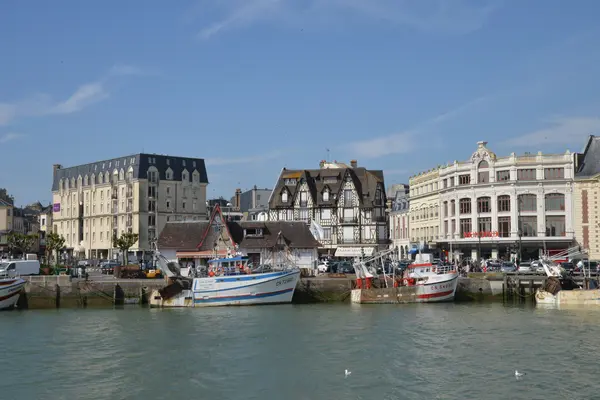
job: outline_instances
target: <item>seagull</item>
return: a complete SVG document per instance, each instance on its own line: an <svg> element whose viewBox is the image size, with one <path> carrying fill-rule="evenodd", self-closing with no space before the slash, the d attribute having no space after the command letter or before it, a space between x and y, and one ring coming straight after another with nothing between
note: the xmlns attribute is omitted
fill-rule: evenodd
<svg viewBox="0 0 600 400"><path fill-rule="evenodd" d="M519 370L515 370L515 377L518 379L523 376L525 375L525 373L521 373L517 371Z"/></svg>
<svg viewBox="0 0 600 400"><path fill-rule="evenodd" d="M345 370L345 377L348 377L351 373L352 372L346 369Z"/></svg>

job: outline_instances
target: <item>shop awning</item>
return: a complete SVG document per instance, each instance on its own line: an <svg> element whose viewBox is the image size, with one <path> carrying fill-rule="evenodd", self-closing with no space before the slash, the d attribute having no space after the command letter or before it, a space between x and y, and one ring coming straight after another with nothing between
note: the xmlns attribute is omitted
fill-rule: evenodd
<svg viewBox="0 0 600 400"><path fill-rule="evenodd" d="M363 255L366 256L370 256L374 253L375 247L338 247L335 253L335 257L359 257Z"/></svg>

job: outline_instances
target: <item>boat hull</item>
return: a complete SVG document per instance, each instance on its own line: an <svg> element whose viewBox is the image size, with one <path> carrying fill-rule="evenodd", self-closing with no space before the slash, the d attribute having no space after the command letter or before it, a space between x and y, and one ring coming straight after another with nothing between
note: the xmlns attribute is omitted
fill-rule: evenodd
<svg viewBox="0 0 600 400"><path fill-rule="evenodd" d="M587 290L579 289L573 290L561 290L554 295L552 293L542 290L537 290L535 294L535 300L537 304L552 305L596 305L600 306L600 289L591 289Z"/></svg>
<svg viewBox="0 0 600 400"><path fill-rule="evenodd" d="M421 303L449 302L454 300L455 295L458 284L458 274L441 274L428 282L411 286L402 286L393 288L355 289L351 291L351 302L361 304L398 304Z"/></svg>
<svg viewBox="0 0 600 400"><path fill-rule="evenodd" d="M168 299L163 299L158 291L154 291L151 295L150 302L150 307L198 307L235 306L290 303L300 276L300 270L246 275L238 275L209 278L193 278L192 288L184 291Z"/></svg>
<svg viewBox="0 0 600 400"><path fill-rule="evenodd" d="M20 278L15 278L13 279L4 279L0 280L0 310L5 310L14 308L26 283L26 281Z"/></svg>

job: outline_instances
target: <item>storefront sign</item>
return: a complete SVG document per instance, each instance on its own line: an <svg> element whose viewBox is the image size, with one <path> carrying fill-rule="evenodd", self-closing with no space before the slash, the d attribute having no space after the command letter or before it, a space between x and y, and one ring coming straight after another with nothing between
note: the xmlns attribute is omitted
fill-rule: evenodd
<svg viewBox="0 0 600 400"><path fill-rule="evenodd" d="M484 237L482 238L489 237L499 237L499 232L497 231L484 231L482 232L464 232L463 237L466 238L470 238L475 237L473 238Z"/></svg>
<svg viewBox="0 0 600 400"><path fill-rule="evenodd" d="M371 256L374 251L374 247L338 247L335 253L335 257L359 257L363 255L366 256Z"/></svg>

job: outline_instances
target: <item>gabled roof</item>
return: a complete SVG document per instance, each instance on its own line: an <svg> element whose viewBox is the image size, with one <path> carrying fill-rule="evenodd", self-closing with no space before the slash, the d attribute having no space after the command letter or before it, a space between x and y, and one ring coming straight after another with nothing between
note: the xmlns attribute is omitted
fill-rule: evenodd
<svg viewBox="0 0 600 400"><path fill-rule="evenodd" d="M320 243L315 239L308 226L305 222L299 221L249 221L238 223L242 229L262 229L263 236L245 236L238 247L244 249L250 249L273 248L277 243L277 239L280 231L288 247L293 248L315 248L320 247Z"/></svg>
<svg viewBox="0 0 600 400"><path fill-rule="evenodd" d="M167 222L159 236L158 241L158 249L166 249L187 250L192 251L196 250L202 238L210 224L209 220L204 220L200 221Z"/></svg>
<svg viewBox="0 0 600 400"><path fill-rule="evenodd" d="M579 165L575 175L576 178L583 178L592 177L600 174L600 137L592 135L590 135Z"/></svg>
<svg viewBox="0 0 600 400"><path fill-rule="evenodd" d="M197 246L197 250L207 250L212 249L212 244L205 243L205 240L209 234L210 228L214 222L215 218L219 218L227 234L232 241L234 245L240 243L235 239L242 239L234 237L231 233L230 225L223 216L220 206L216 204L213 209L208 225L205 230L202 236L201 240Z"/></svg>
<svg viewBox="0 0 600 400"><path fill-rule="evenodd" d="M385 204L385 188L383 171L379 170L368 170L362 167L349 167L345 168L324 168L312 170L290 170L286 169L282 170L269 201L269 208L289 208L296 197L302 182L306 182L314 205L318 206L332 206L336 204L338 200L330 196L328 201L324 201L322 194L325 187L329 188L332 194L338 194L338 198L344 183L345 178L349 176L358 192L361 206L370 207L374 205L375 199L375 195L378 185L381 184L382 196ZM281 198L281 193L285 187L290 192L290 200L286 203L282 203ZM296 185L285 185L285 179L298 179ZM336 178L335 181L327 178Z"/></svg>

